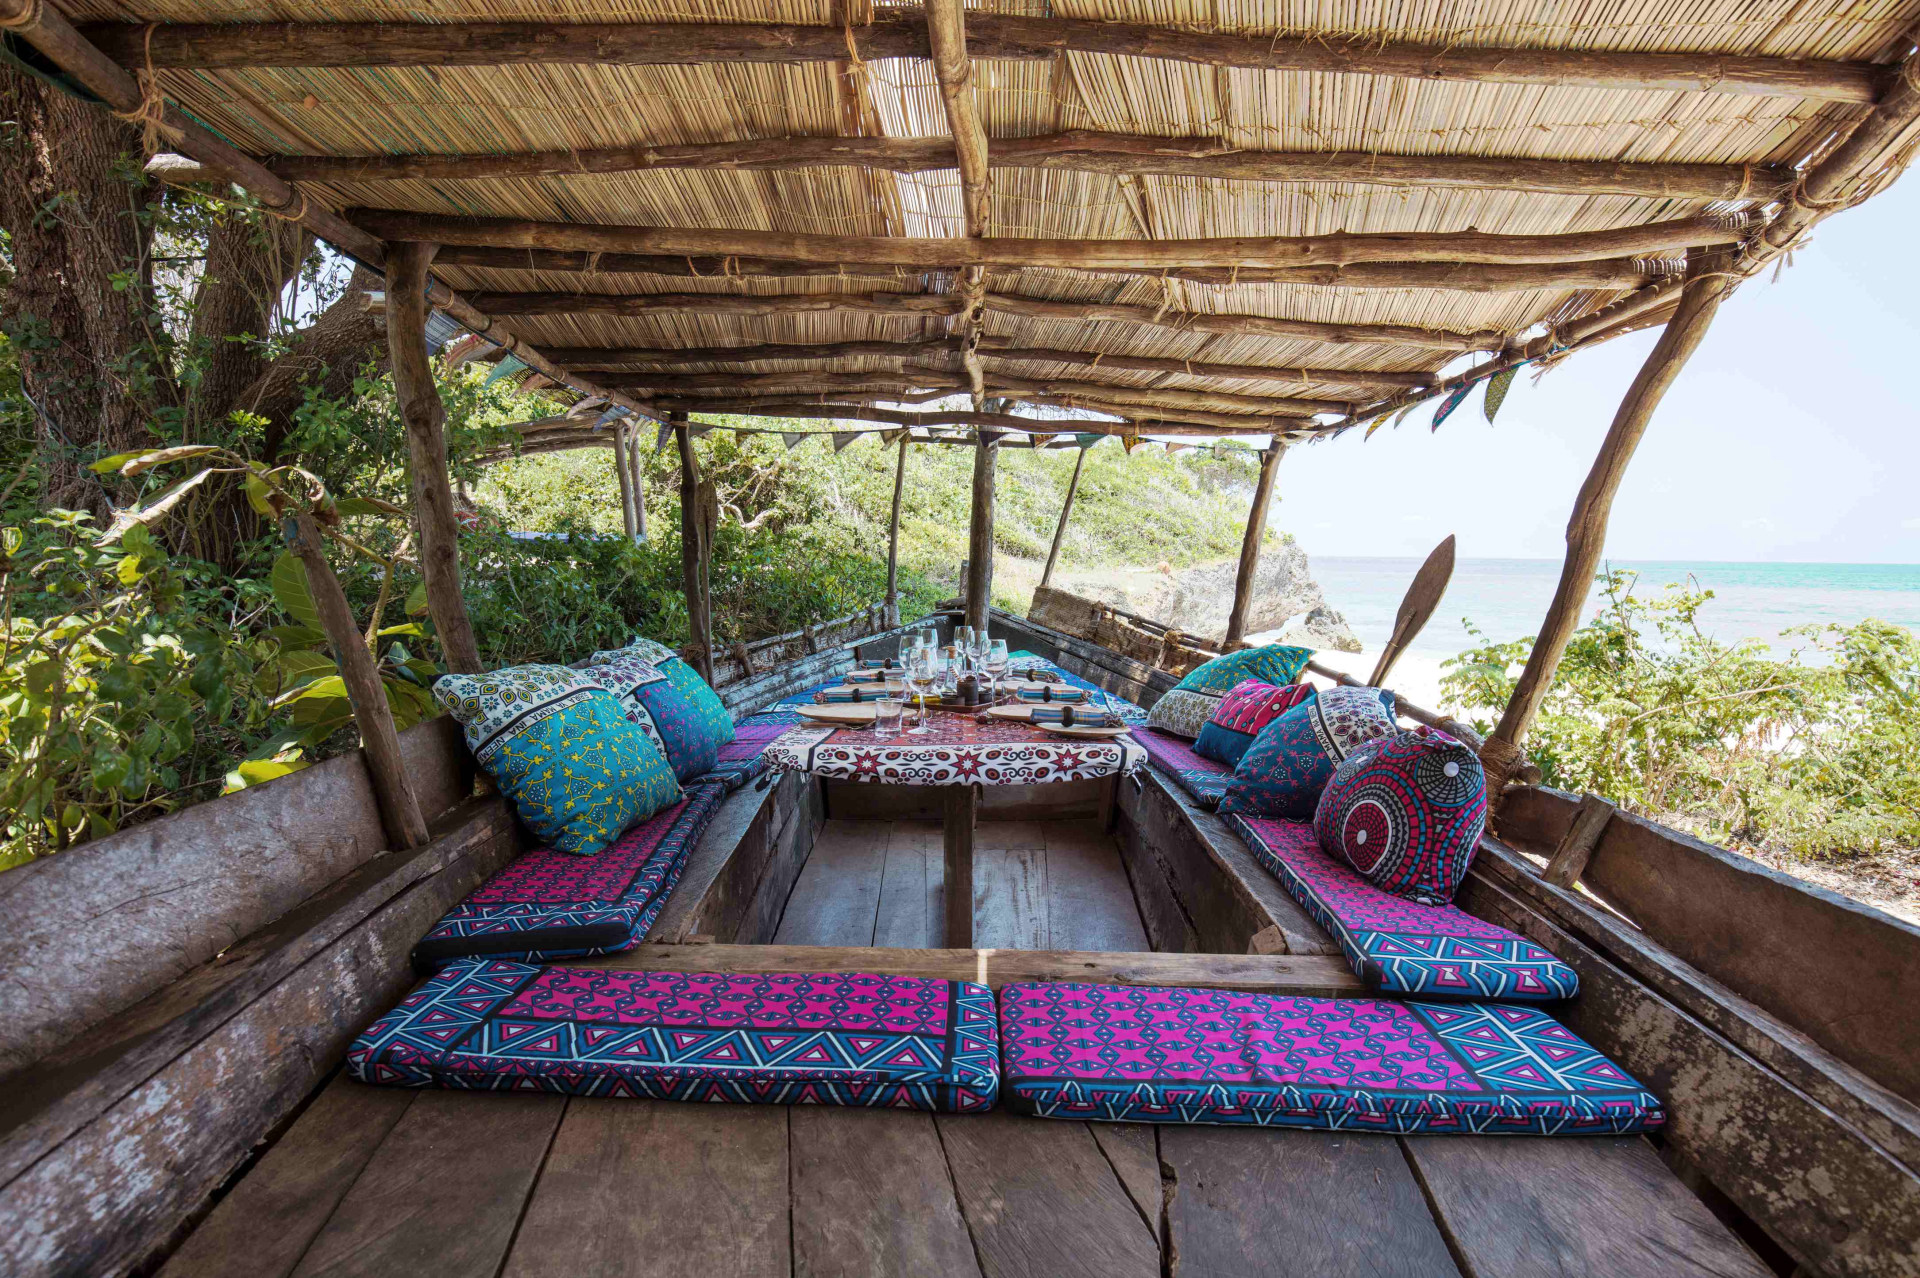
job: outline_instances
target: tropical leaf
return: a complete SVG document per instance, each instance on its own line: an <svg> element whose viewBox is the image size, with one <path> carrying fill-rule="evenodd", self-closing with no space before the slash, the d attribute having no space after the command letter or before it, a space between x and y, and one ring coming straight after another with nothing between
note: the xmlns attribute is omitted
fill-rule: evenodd
<svg viewBox="0 0 1920 1278"><path fill-rule="evenodd" d="M310 766L308 761L301 759L278 760L274 759L244 761L226 775L222 793L229 794L292 773Z"/></svg>
<svg viewBox="0 0 1920 1278"><path fill-rule="evenodd" d="M146 451L135 456L120 466L119 473L124 476L136 476L158 465L208 455L222 451L217 445L190 445L170 447Z"/></svg>
<svg viewBox="0 0 1920 1278"><path fill-rule="evenodd" d="M325 641L325 635L321 630L302 625L282 625L269 628L264 633L264 637L277 643L283 652L315 647Z"/></svg>
<svg viewBox="0 0 1920 1278"><path fill-rule="evenodd" d="M394 504L377 498L359 497L340 498L335 504L335 511L342 516L383 515L391 517L405 518L407 512L402 508Z"/></svg>
<svg viewBox="0 0 1920 1278"><path fill-rule="evenodd" d="M1504 402L1518 369L1517 367L1501 370L1488 380L1484 401L1484 411L1487 422L1492 423Z"/></svg>
<svg viewBox="0 0 1920 1278"><path fill-rule="evenodd" d="M275 601L286 615L297 625L317 631L323 631L322 623L311 593L307 571L303 562L291 552L284 552L274 561L270 574L270 584Z"/></svg>
<svg viewBox="0 0 1920 1278"><path fill-rule="evenodd" d="M422 616L426 614L429 608L426 585L423 581L416 584L406 597L404 603L404 611L411 616Z"/></svg>
<svg viewBox="0 0 1920 1278"><path fill-rule="evenodd" d="M271 516L275 514L271 501L273 490L257 473L250 472L243 478L243 489L250 506L258 513L265 516Z"/></svg>
<svg viewBox="0 0 1920 1278"><path fill-rule="evenodd" d="M290 685L297 680L308 679L322 675L338 675L338 666L333 659L320 653L308 651L291 651L283 654L275 664L286 684Z"/></svg>
<svg viewBox="0 0 1920 1278"><path fill-rule="evenodd" d="M209 469L200 471L168 487L154 500L138 510L125 510L116 512L113 524L101 540L102 545L111 544L119 540L130 528L147 526L156 522L177 506L195 489L215 472Z"/></svg>
<svg viewBox="0 0 1920 1278"><path fill-rule="evenodd" d="M420 623L410 622L380 628L377 632L378 636L410 635L415 636L424 636L424 629Z"/></svg>

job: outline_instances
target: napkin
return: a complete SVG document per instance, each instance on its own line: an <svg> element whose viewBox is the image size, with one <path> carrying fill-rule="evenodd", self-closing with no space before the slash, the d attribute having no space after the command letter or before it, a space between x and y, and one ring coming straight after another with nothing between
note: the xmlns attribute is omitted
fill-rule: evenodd
<svg viewBox="0 0 1920 1278"><path fill-rule="evenodd" d="M1019 699L1028 702L1081 704L1089 699L1089 694L1083 689L1060 686L1050 686L1040 689L1018 689Z"/></svg>
<svg viewBox="0 0 1920 1278"><path fill-rule="evenodd" d="M1085 710L1075 709L1071 726L1090 727L1117 727L1122 725L1118 718L1099 710ZM1063 723L1066 707L1041 705L1033 708L1030 717L1032 723Z"/></svg>
<svg viewBox="0 0 1920 1278"><path fill-rule="evenodd" d="M877 688L866 688L855 686L825 689L819 694L819 699L826 703L870 703L883 699L881 690Z"/></svg>

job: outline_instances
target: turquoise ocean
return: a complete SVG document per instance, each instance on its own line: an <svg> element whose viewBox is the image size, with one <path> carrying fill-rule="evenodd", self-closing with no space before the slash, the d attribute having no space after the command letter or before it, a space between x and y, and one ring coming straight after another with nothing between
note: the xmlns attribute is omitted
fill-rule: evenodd
<svg viewBox="0 0 1920 1278"><path fill-rule="evenodd" d="M1724 643L1756 637L1781 652L1808 641L1782 635L1783 631L1809 625L1854 624L1870 616L1920 631L1920 565L1733 562L1610 561L1604 566L1638 572L1637 595L1654 596L1668 583L1694 582L1715 594L1699 615L1702 628ZM1502 642L1535 633L1556 586L1561 566L1558 560L1460 559L1442 603L1409 652L1432 658L1453 656L1475 644L1463 621L1468 620L1488 637ZM1310 567L1330 606L1339 610L1369 652L1376 651L1391 630L1395 612L1421 561L1414 558L1351 558L1311 557ZM1590 617L1600 602L1591 595L1582 617Z"/></svg>

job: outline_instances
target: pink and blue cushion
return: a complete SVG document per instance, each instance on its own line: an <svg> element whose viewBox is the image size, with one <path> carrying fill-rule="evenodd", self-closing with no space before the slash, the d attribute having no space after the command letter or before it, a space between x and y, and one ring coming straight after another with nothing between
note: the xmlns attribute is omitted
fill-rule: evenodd
<svg viewBox="0 0 1920 1278"><path fill-rule="evenodd" d="M1585 1042L1538 1009L1500 1004L1457 1004L1275 997L1213 990L1062 984L1008 984L1000 994L1002 1084L1008 1109L1044 1117L1117 1121L1235 1124L1403 1134L1629 1134L1657 1129L1666 1119L1659 1099Z"/></svg>
<svg viewBox="0 0 1920 1278"><path fill-rule="evenodd" d="M690 788L685 799L624 834L595 857L581 858L538 847L517 858L448 912L413 948L416 969L427 970L454 959L482 955L537 961L618 953L641 942L676 885L688 856L725 798L723 786L707 785Z"/></svg>
<svg viewBox="0 0 1920 1278"><path fill-rule="evenodd" d="M790 728L797 716L778 714L763 714L748 717L736 725L734 739L720 748L711 770L693 781L692 785L721 784L731 793L766 773L769 765L764 753L767 746Z"/></svg>
<svg viewBox="0 0 1920 1278"><path fill-rule="evenodd" d="M1311 819L1324 788L1340 762L1366 741L1395 732L1393 693L1381 689L1340 687L1324 690L1269 722L1240 760L1218 810L1252 816Z"/></svg>
<svg viewBox="0 0 1920 1278"><path fill-rule="evenodd" d="M1507 929L1471 916L1453 905L1420 905L1382 890L1323 853L1312 825L1302 822L1234 817L1229 819L1254 854L1300 905L1335 938L1356 974L1372 991L1435 998L1488 999L1535 1002L1571 998L1578 992L1578 974L1546 950Z"/></svg>
<svg viewBox="0 0 1920 1278"><path fill-rule="evenodd" d="M1315 812L1315 831L1322 848L1337 860L1343 860L1369 882L1390 893L1424 905L1450 904L1472 861L1486 824L1487 800L1483 766L1473 751L1446 733L1424 727L1364 743L1342 762L1324 791Z"/></svg>
<svg viewBox="0 0 1920 1278"><path fill-rule="evenodd" d="M1201 730L1193 746L1194 752L1232 768L1236 766L1265 727L1277 717L1315 695L1313 687L1294 683L1277 685L1256 680L1247 680L1236 686L1223 697Z"/></svg>
<svg viewBox="0 0 1920 1278"><path fill-rule="evenodd" d="M997 1098L999 1041L994 997L986 986L930 979L858 974L692 974L557 968L470 958L439 971L359 1036L348 1051L348 1071L360 1081L382 1085L739 1103L805 1103L967 1112L990 1110Z"/></svg>
<svg viewBox="0 0 1920 1278"><path fill-rule="evenodd" d="M634 655L621 655L592 666L585 673L615 697L626 716L652 738L665 755L678 780L685 784L713 769L719 747L693 703L658 667Z"/></svg>
<svg viewBox="0 0 1920 1278"><path fill-rule="evenodd" d="M1233 770L1226 765L1199 755L1188 742L1155 728L1135 727L1130 735L1141 745L1151 762L1178 784L1200 807L1211 811L1217 806L1233 776Z"/></svg>

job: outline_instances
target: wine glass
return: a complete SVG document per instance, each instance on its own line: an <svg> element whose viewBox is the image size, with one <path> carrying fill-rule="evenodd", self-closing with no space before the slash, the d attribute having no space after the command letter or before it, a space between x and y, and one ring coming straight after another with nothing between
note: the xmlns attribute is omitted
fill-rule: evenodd
<svg viewBox="0 0 1920 1278"><path fill-rule="evenodd" d="M976 629L969 625L956 626L954 644L957 655L963 658L971 656L976 642Z"/></svg>
<svg viewBox="0 0 1920 1278"><path fill-rule="evenodd" d="M916 726L906 731L906 735L930 735L926 697L938 679L937 649L926 645L915 646L910 656L904 673L907 688L919 697L920 710Z"/></svg>
<svg viewBox="0 0 1920 1278"><path fill-rule="evenodd" d="M971 628L967 649L968 655L975 670L981 667L990 644L986 627Z"/></svg>
<svg viewBox="0 0 1920 1278"><path fill-rule="evenodd" d="M1003 638L987 642L983 650L982 663L992 682L992 698L997 701L999 681L1008 668L1010 660L1007 643Z"/></svg>

